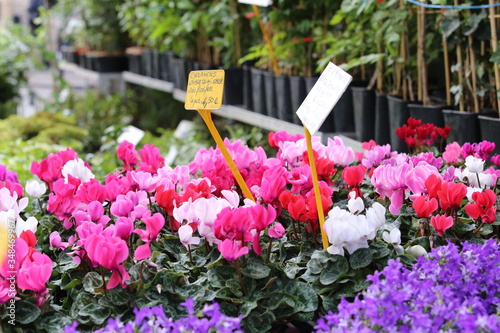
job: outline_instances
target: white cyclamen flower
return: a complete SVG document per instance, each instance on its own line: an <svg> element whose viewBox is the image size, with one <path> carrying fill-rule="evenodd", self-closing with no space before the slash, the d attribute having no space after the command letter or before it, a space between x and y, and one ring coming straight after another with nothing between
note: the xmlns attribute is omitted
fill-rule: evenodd
<svg viewBox="0 0 500 333"><path fill-rule="evenodd" d="M26 184L25 189L26 193L33 198L38 198L42 196L46 192L47 188L45 184L45 183L38 182L35 180L28 180Z"/></svg>
<svg viewBox="0 0 500 333"><path fill-rule="evenodd" d="M360 196L356 198L356 193L353 191L349 193L350 200L349 198L349 200L347 206L349 210L352 214L358 214L362 212L365 209L363 200Z"/></svg>
<svg viewBox="0 0 500 333"><path fill-rule="evenodd" d="M183 244L187 249L188 245L192 244L196 245L200 243L200 238L198 237L193 237L193 230L191 226L187 224L183 224L178 230L179 238L182 244Z"/></svg>
<svg viewBox="0 0 500 333"><path fill-rule="evenodd" d="M484 169L484 160L475 157L471 155L470 155L466 157L465 164L468 170L469 171L473 173L481 173Z"/></svg>
<svg viewBox="0 0 500 333"><path fill-rule="evenodd" d="M20 236L23 231L31 230L34 234L35 233L37 229L38 221L35 217L29 217L25 222L22 218L18 218L16 222L16 233L18 237Z"/></svg>
<svg viewBox="0 0 500 333"><path fill-rule="evenodd" d="M406 251L407 253L415 258L418 258L419 256L427 254L427 251L420 245L416 245L409 247Z"/></svg>
<svg viewBox="0 0 500 333"><path fill-rule="evenodd" d="M79 179L83 182L87 182L91 179L95 178L91 170L87 167L82 159L78 158L78 159L68 161L62 168L62 174L67 181L68 175L70 175Z"/></svg>
<svg viewBox="0 0 500 333"><path fill-rule="evenodd" d="M388 243L393 245L396 253L397 254L399 255L404 253L404 248L400 245L401 243L401 233L399 229L395 228L390 231L391 232L384 231L382 238Z"/></svg>

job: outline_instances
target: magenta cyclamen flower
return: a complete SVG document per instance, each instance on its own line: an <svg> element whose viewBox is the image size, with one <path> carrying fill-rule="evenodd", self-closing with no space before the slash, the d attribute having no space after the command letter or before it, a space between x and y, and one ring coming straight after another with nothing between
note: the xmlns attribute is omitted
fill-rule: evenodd
<svg viewBox="0 0 500 333"><path fill-rule="evenodd" d="M156 239L160 231L163 227L165 223L165 220L162 214L156 212L154 215L148 216L143 217L142 220L146 226L146 230L140 229L135 229L134 232L137 233L142 241L146 242L146 244L141 245L136 249L135 254L135 259L139 260L147 258L151 256L150 243Z"/></svg>
<svg viewBox="0 0 500 333"><path fill-rule="evenodd" d="M240 241L234 241L229 239L225 239L225 240L219 243L218 245L218 249L224 257L225 259L229 261L233 261L244 255L249 253L249 251L248 247L244 246L242 246Z"/></svg>

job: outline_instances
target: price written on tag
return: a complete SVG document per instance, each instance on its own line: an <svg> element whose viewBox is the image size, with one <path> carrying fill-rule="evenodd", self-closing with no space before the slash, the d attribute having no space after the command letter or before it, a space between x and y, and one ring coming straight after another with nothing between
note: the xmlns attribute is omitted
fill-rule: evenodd
<svg viewBox="0 0 500 333"><path fill-rule="evenodd" d="M272 5L272 0L238 0L239 3L254 5L265 7Z"/></svg>
<svg viewBox="0 0 500 333"><path fill-rule="evenodd" d="M210 70L206 71L190 71L186 92L185 105L185 109L190 110L216 110L220 109L222 102L224 87L224 82L225 74L224 70Z"/></svg>
<svg viewBox="0 0 500 333"><path fill-rule="evenodd" d="M317 132L329 114L349 85L353 77L332 63L329 63L297 111L296 114L312 135Z"/></svg>

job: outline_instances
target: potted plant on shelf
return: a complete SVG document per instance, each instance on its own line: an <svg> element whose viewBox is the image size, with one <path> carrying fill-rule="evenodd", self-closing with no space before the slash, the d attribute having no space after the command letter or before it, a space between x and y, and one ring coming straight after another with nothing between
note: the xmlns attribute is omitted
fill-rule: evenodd
<svg viewBox="0 0 500 333"><path fill-rule="evenodd" d="M117 6L122 2L117 0L103 1L85 0L85 6L82 13L82 18L85 24L86 42L90 49L86 54L88 63L87 64L88 69L103 72L119 72L127 69L127 59L123 52L128 45L130 39L120 30L119 21L117 13Z"/></svg>
<svg viewBox="0 0 500 333"><path fill-rule="evenodd" d="M448 100L447 104L451 105L450 101L453 93L454 103L459 110L443 110L445 124L452 128L449 139L451 141L456 141L462 144L466 142L479 142L481 137L478 117L481 111L490 105L488 92L490 85L488 79L492 76L487 66L486 45L485 36L489 36L489 22L485 11L477 11L473 13L466 11L447 10L443 14L440 26L445 40L445 45L449 44L455 48L456 63L450 68L454 74L454 86L447 82ZM448 76L450 69L446 68Z"/></svg>

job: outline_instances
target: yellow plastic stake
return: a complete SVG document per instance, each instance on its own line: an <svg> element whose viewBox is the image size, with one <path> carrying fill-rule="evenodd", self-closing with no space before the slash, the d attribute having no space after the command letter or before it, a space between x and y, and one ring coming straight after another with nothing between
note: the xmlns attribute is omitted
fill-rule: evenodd
<svg viewBox="0 0 500 333"><path fill-rule="evenodd" d="M196 111L198 111L205 122L211 134L224 157L227 163L242 191L245 197L255 202L256 201L240 173L234 161L231 157L230 154L213 122L210 110L200 109Z"/></svg>
<svg viewBox="0 0 500 333"><path fill-rule="evenodd" d="M328 239L326 234L323 228L325 220L324 216L323 209L320 192L319 184L316 167L316 164L312 147L312 142L311 135L309 131L306 126L304 126L308 155L310 163L311 172L314 191L317 208L322 240L324 250L328 249Z"/></svg>
<svg viewBox="0 0 500 333"><path fill-rule="evenodd" d="M268 45L269 50L272 61L273 69L275 74L278 75L280 74L279 68L277 62L272 44L271 39L267 30L261 18L260 11L257 5L252 5L254 12L257 17L262 33L267 45Z"/></svg>

